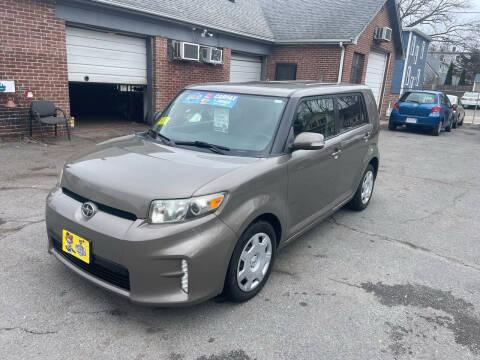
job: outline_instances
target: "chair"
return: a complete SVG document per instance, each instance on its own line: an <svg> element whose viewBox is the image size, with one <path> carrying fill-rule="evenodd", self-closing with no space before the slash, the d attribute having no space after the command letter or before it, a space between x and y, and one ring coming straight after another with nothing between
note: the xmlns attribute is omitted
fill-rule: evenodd
<svg viewBox="0 0 480 360"><path fill-rule="evenodd" d="M63 122L65 123L67 132L68 140L71 141L70 130L69 124L66 115L65 111L59 108L55 107L54 103L50 101L42 100L33 101L30 106L30 136L32 136L33 119L39 121L42 142L44 141L44 137L43 124L51 125L55 125L55 136L57 136L57 125ZM61 112L63 115L63 117L58 117L56 112Z"/></svg>

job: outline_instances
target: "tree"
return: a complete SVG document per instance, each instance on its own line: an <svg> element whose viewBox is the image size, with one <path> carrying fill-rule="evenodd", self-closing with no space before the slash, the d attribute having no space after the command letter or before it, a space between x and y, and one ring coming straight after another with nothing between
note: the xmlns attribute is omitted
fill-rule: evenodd
<svg viewBox="0 0 480 360"><path fill-rule="evenodd" d="M480 46L475 48L469 49L469 51L461 55L458 65L465 73L465 82L467 85L473 83L474 78L476 74L480 74Z"/></svg>
<svg viewBox="0 0 480 360"><path fill-rule="evenodd" d="M429 34L435 42L459 45L464 46L466 42L479 41L476 35L480 29L480 19L476 18L471 18L459 19L457 13L467 13L471 8L470 0L398 0L398 6L403 27L419 27Z"/></svg>
<svg viewBox="0 0 480 360"><path fill-rule="evenodd" d="M459 81L459 86L465 86L466 84L466 72L464 68L463 71L461 73Z"/></svg>
<svg viewBox="0 0 480 360"><path fill-rule="evenodd" d="M448 70L445 81L444 85L452 85L453 76L454 70L454 65L452 61L451 63Z"/></svg>

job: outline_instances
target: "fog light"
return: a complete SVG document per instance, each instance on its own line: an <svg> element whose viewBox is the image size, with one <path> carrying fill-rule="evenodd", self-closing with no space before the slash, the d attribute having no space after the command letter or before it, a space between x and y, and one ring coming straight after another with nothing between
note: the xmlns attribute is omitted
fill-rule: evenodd
<svg viewBox="0 0 480 360"><path fill-rule="evenodd" d="M188 264L187 260L182 260L182 264L181 264L183 275L181 279L181 283L182 289L184 292L188 294Z"/></svg>

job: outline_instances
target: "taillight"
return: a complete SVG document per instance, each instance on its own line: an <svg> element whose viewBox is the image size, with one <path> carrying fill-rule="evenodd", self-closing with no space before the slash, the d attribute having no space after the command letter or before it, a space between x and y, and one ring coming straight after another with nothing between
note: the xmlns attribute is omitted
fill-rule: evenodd
<svg viewBox="0 0 480 360"><path fill-rule="evenodd" d="M457 107L455 104L453 107L454 112L455 111L457 111Z"/></svg>
<svg viewBox="0 0 480 360"><path fill-rule="evenodd" d="M442 106L438 105L436 106L431 110L431 114L439 114L441 111L441 107Z"/></svg>
<svg viewBox="0 0 480 360"><path fill-rule="evenodd" d="M398 102L397 101L394 105L395 110L399 111L400 109Z"/></svg>

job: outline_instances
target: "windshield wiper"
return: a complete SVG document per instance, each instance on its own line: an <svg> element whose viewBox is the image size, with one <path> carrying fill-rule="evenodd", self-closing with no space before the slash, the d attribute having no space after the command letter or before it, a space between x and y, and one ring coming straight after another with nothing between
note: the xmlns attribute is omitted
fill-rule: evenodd
<svg viewBox="0 0 480 360"><path fill-rule="evenodd" d="M215 153L224 154L224 151L230 151L230 148L224 146L212 144L206 142L200 141L174 141L175 145L179 145L194 146L200 148L205 148L210 150Z"/></svg>

